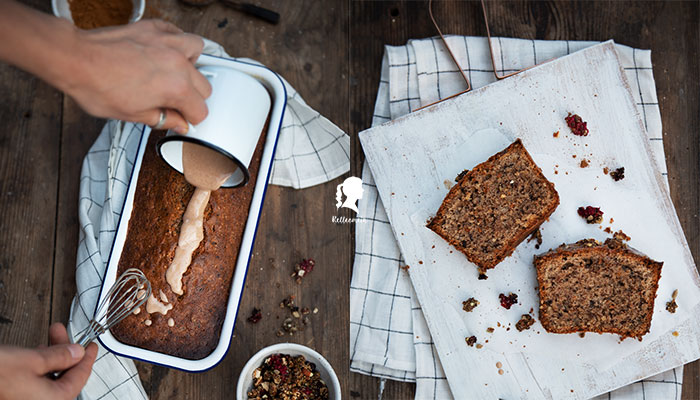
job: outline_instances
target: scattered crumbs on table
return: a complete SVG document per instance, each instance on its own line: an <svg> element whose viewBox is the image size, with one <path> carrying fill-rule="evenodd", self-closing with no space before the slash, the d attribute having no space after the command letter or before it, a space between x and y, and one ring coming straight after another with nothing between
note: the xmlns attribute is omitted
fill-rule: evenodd
<svg viewBox="0 0 700 400"><path fill-rule="evenodd" d="M470 312L480 304L479 301L472 297L462 302L463 307L463 311Z"/></svg>

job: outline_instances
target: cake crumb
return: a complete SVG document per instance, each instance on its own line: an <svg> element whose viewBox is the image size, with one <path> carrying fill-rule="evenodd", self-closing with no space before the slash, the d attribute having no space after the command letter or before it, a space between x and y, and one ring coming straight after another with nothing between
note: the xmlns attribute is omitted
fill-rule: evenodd
<svg viewBox="0 0 700 400"><path fill-rule="evenodd" d="M500 369L501 367L502 369L502 364L500 361L496 363L496 367Z"/></svg>
<svg viewBox="0 0 700 400"><path fill-rule="evenodd" d="M535 322L534 318L533 318L528 314L523 314L520 319L516 324L516 329L521 332L525 330L528 330Z"/></svg>
<svg viewBox="0 0 700 400"><path fill-rule="evenodd" d="M478 349L480 349L484 346L481 344L476 344L476 346L474 346Z"/></svg>
<svg viewBox="0 0 700 400"><path fill-rule="evenodd" d="M580 164L580 168L585 168L589 166L590 165L588 160L584 159L582 160L581 160Z"/></svg>
<svg viewBox="0 0 700 400"><path fill-rule="evenodd" d="M443 183L444 183L444 187L449 190L450 189L451 189L453 185L451 181L446 179Z"/></svg>
<svg viewBox="0 0 700 400"><path fill-rule="evenodd" d="M408 265L400 265L399 268L407 272L410 268L410 266Z"/></svg>
<svg viewBox="0 0 700 400"><path fill-rule="evenodd" d="M527 240L528 243L533 240L536 240L535 248L539 250L541 243L542 245L542 236L541 232L540 227L538 227Z"/></svg>
<svg viewBox="0 0 700 400"><path fill-rule="evenodd" d="M603 173L606 175L608 175L609 171L609 168L608 167L604 167L603 169Z"/></svg>
<svg viewBox="0 0 700 400"><path fill-rule="evenodd" d="M477 340L476 336L469 336L471 337L466 337L465 340L468 346L473 347Z"/></svg>
<svg viewBox="0 0 700 400"><path fill-rule="evenodd" d="M167 322L167 323L169 327L173 327L175 323L174 322L173 318L169 318Z"/></svg>
<svg viewBox="0 0 700 400"><path fill-rule="evenodd" d="M553 137L556 138L558 138L560 133L561 132L557 131L553 133Z"/></svg>
<svg viewBox="0 0 700 400"><path fill-rule="evenodd" d="M247 319L247 321L254 324L259 322L262 318L261 310L257 308L253 308L251 314Z"/></svg>
<svg viewBox="0 0 700 400"><path fill-rule="evenodd" d="M678 337L679 336L679 332L677 331L673 331L672 334L674 337Z"/></svg>
<svg viewBox="0 0 700 400"><path fill-rule="evenodd" d="M678 294L678 290L677 289L673 291L671 301L667 302L666 305L666 310L670 313L675 313L677 309L678 306L675 300L676 300L677 294Z"/></svg>
<svg viewBox="0 0 700 400"><path fill-rule="evenodd" d="M585 332L580 332L578 333L579 337L584 338L585 336Z"/></svg>
<svg viewBox="0 0 700 400"><path fill-rule="evenodd" d="M488 327L486 330L487 333L492 333L494 332L494 328L492 327Z"/></svg>
<svg viewBox="0 0 700 400"><path fill-rule="evenodd" d="M619 232L614 233L613 237L618 240L626 241L630 241L631 239L631 237L627 235L621 230L617 231Z"/></svg>
<svg viewBox="0 0 700 400"><path fill-rule="evenodd" d="M480 304L479 301L472 297L462 302L463 307L463 311L470 312Z"/></svg>
<svg viewBox="0 0 700 400"><path fill-rule="evenodd" d="M500 369L499 368L498 373L499 375L503 375L504 374L504 370Z"/></svg>
<svg viewBox="0 0 700 400"><path fill-rule="evenodd" d="M459 182L469 171L468 169L464 169L463 171L458 174L455 178L455 182Z"/></svg>
<svg viewBox="0 0 700 400"><path fill-rule="evenodd" d="M625 168L624 167L620 167L615 170L610 172L610 177L616 182L621 180L624 179Z"/></svg>

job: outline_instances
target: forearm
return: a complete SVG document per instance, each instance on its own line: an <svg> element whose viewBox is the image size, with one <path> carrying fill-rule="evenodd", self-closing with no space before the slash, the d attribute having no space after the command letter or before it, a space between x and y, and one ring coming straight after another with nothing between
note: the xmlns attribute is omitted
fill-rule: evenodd
<svg viewBox="0 0 700 400"><path fill-rule="evenodd" d="M61 90L68 91L71 84L70 77L76 75L79 63L74 61L78 47L78 30L69 21L46 14L10 0L0 0L0 57L0 61L8 63L35 75Z"/></svg>

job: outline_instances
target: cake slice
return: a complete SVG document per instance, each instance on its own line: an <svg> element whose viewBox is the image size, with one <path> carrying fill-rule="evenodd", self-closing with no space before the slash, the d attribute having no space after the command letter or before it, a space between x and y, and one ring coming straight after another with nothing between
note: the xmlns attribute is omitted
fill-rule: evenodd
<svg viewBox="0 0 700 400"><path fill-rule="evenodd" d="M629 337L641 338L650 328L654 307L654 302L663 263L655 261L626 246L622 241L610 238L602 244L593 239L586 239L572 244L566 245L534 258L538 281L540 301L539 318L544 328L551 333L592 332L617 334L624 338Z"/></svg>
<svg viewBox="0 0 700 400"><path fill-rule="evenodd" d="M443 201L436 214L429 222L427 226L457 249L466 255L467 259L482 269L492 268L513 252L517 245L538 228L554 211L559 203L559 197L552 183L547 180L540 169L534 162L518 138L514 143L466 173L460 174L457 185L453 186Z"/></svg>

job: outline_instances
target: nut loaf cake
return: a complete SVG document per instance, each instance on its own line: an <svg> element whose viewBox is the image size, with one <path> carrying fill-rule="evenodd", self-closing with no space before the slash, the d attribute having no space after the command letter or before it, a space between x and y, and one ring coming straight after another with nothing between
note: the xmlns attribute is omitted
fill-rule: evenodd
<svg viewBox="0 0 700 400"><path fill-rule="evenodd" d="M536 165L519 139L505 149L462 175L446 196L434 217L430 221L427 226L460 251L466 255L467 259L482 269L492 268L513 252L517 245L538 228L554 211L559 203L559 197L552 183L547 180L540 168Z"/></svg>
<svg viewBox="0 0 700 400"><path fill-rule="evenodd" d="M180 296L172 292L164 274L173 259L178 240L183 215L194 190L184 177L166 164L155 152L156 142L165 135L165 131L153 131L150 135L140 170L125 242L118 266L118 274L129 268L139 268L150 281L155 299L159 299L159 291L163 292L173 307L165 316L158 313L148 314L143 306L138 314L128 316L110 330L116 339L127 344L187 359L202 359L211 353L218 345L221 330L227 311L227 304L235 267L257 178L265 141L266 127L260 138L250 164L250 181L241 188L223 188L212 192L203 218L204 239L193 254L191 264L182 279L184 294ZM169 327L168 322L172 317L174 324Z"/></svg>
<svg viewBox="0 0 700 400"><path fill-rule="evenodd" d="M590 332L619 334L623 338L634 337L639 339L649 331L654 308L654 304L663 262L657 262L628 247L621 240L610 238L602 244L593 239L585 239L573 244L566 245L534 258L538 281L540 301L539 315L541 323L548 332L557 333Z"/></svg>

